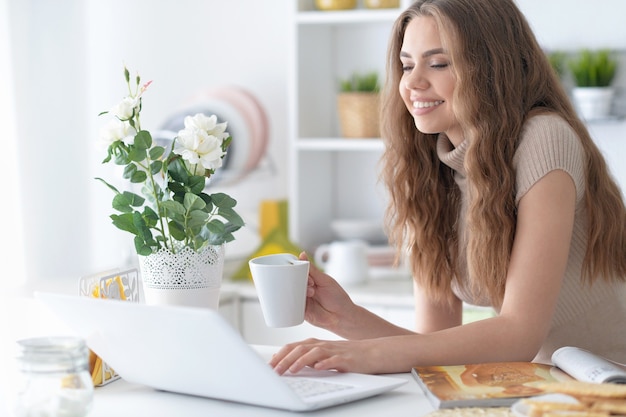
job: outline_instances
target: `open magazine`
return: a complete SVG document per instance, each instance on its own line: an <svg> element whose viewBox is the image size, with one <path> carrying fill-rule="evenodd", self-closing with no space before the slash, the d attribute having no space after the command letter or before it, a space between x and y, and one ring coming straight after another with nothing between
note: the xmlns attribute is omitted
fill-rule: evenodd
<svg viewBox="0 0 626 417"><path fill-rule="evenodd" d="M552 361L554 365L575 379L586 382L601 383L613 383L626 384L626 366L608 360L583 349L575 347L567 346L559 349L552 354Z"/></svg>
<svg viewBox="0 0 626 417"><path fill-rule="evenodd" d="M509 406L519 399L534 396L545 394L544 390L538 388L539 384L572 379L562 371L550 365L528 362L496 362L463 365L429 366L417 366L412 368L412 374L427 398L435 408L480 407L498 407Z"/></svg>
<svg viewBox="0 0 626 417"><path fill-rule="evenodd" d="M521 398L540 396L546 394L544 387L546 383L551 383L576 380L590 383L617 383L626 384L626 366L615 363L585 350L575 347L561 347L552 356L553 365L528 362L502 362L460 365L434 366L416 366L412 368L412 375L434 408L478 407L499 407L511 405Z"/></svg>

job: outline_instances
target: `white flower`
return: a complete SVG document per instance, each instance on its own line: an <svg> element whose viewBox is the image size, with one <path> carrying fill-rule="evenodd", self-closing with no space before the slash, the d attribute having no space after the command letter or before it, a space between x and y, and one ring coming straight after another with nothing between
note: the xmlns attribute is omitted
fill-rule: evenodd
<svg viewBox="0 0 626 417"><path fill-rule="evenodd" d="M205 169L214 170L222 166L222 160L226 152L222 149L222 145L225 139L229 138L229 133L225 131L228 123L217 123L217 117L213 115L209 117L203 114L199 113L193 116L189 116L185 117L184 122L185 128L179 132L176 140L176 144L173 152L180 155L192 165L199 164ZM198 171L198 167L194 167L194 172Z"/></svg>
<svg viewBox="0 0 626 417"><path fill-rule="evenodd" d="M131 119L134 115L139 113L139 107L140 101L139 96L135 97L128 96L110 110L111 113L121 120L125 121Z"/></svg>
<svg viewBox="0 0 626 417"><path fill-rule="evenodd" d="M117 141L122 141L128 145L132 143L137 132L127 121L122 121L116 118L112 118L100 131L100 139L107 147Z"/></svg>
<svg viewBox="0 0 626 417"><path fill-rule="evenodd" d="M207 116L201 113L197 113L196 115L185 117L184 122L185 129L197 129L206 131L210 135L216 136L223 141L225 139L229 137L229 133L225 131L227 126L227 122L221 123L217 123L217 116L215 115Z"/></svg>

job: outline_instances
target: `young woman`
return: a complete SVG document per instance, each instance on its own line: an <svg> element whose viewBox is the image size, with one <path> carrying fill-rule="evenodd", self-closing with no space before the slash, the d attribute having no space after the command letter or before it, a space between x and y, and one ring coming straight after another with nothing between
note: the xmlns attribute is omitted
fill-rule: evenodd
<svg viewBox="0 0 626 417"><path fill-rule="evenodd" d="M305 367L372 373L407 372L412 366L534 360L549 363L552 352L565 344L581 347L625 364L626 358L626 212L620 190L609 174L606 164L579 118L526 21L512 0L417 0L395 22L389 49L382 127L386 145L383 176L391 194L387 215L390 241L408 260L415 282L416 331L400 328L354 304L332 278L311 267L306 314L308 322L334 332L347 340L335 341L306 340L284 346L270 361L278 373ZM495 307L496 317L462 325L462 302Z"/></svg>

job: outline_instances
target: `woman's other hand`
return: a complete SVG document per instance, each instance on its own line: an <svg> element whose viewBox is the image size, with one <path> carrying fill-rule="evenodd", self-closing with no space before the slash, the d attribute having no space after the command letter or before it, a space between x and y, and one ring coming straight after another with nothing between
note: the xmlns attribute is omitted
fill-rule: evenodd
<svg viewBox="0 0 626 417"><path fill-rule="evenodd" d="M374 339L351 341L324 341L312 338L300 342L287 344L271 358L270 364L278 374L283 374L288 371L295 374L307 366L319 370L336 370L342 372L377 373L380 361L372 355L377 351L371 345L375 343Z"/></svg>
<svg viewBox="0 0 626 417"><path fill-rule="evenodd" d="M305 316L306 321L314 325L334 332L340 334L342 333L341 325L348 322L343 317L350 317L350 310L356 307L345 290L331 277L321 271L311 262L309 270ZM307 254L303 252L299 255L301 260L308 260Z"/></svg>

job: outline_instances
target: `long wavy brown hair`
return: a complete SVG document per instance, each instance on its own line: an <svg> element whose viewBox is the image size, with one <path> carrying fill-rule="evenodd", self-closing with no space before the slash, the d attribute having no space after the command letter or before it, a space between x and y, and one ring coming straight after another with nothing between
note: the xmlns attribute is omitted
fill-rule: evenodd
<svg viewBox="0 0 626 417"><path fill-rule="evenodd" d="M620 190L609 173L605 161L573 108L561 83L523 15L511 0L418 0L402 13L393 27L388 50L386 80L382 100L381 129L386 146L383 156L381 177L389 189L390 202L386 212L386 222L391 243L401 252L405 251L414 279L432 297L440 301L452 301L451 283L456 275L459 255L467 258L470 284L487 290L493 305L501 306L516 226L515 179L512 162L524 124L531 115L544 112L558 114L571 125L579 137L586 154L586 180L585 203L588 216L588 242L581 279L592 281L599 278L626 280L626 212ZM409 22L416 16L432 16L438 26L444 48L448 52L456 82L454 94L454 112L463 129L468 146L465 162L470 199L467 216L467 253L459 254L458 220L460 207L460 194L451 169L440 162L436 152L437 135L420 133L400 96L398 88L402 74L402 65L399 58L405 30Z"/></svg>

